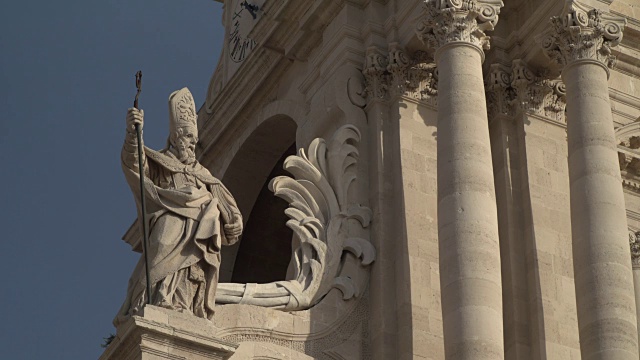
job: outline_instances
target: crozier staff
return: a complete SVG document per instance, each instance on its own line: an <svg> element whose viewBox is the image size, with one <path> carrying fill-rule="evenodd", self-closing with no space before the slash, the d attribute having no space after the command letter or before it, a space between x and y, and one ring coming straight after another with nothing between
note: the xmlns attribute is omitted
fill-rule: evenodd
<svg viewBox="0 0 640 360"><path fill-rule="evenodd" d="M220 259L221 245L230 245L238 241L242 232L242 217L233 197L223 184L198 162L195 155L195 148L198 140L197 117L193 98L187 87L172 93L169 98L169 122L170 134L167 148L157 152L143 145L139 130L143 129L144 113L135 107L128 110L125 142L122 151L122 166L125 177L134 194L139 209L147 218L145 222L148 226L147 263L141 258L130 279L125 301L114 321L116 326L141 310L148 298L149 304L188 313L208 319L213 317ZM143 200L147 209L142 212Z"/></svg>
<svg viewBox="0 0 640 360"><path fill-rule="evenodd" d="M143 239L142 243L145 266L146 278L146 303L150 305L150 291L148 251L148 234L146 212L146 202L144 188L144 177L140 175L140 221L142 225L142 229ZM142 121L144 112L141 110L137 112L132 111L128 113L128 117L130 116L133 118L127 119L127 123L132 122L134 125L137 138L138 164L138 169L143 169L142 130ZM141 85L142 73L139 69L135 76L137 92L134 101L133 108L137 110L138 106L139 97L141 90Z"/></svg>

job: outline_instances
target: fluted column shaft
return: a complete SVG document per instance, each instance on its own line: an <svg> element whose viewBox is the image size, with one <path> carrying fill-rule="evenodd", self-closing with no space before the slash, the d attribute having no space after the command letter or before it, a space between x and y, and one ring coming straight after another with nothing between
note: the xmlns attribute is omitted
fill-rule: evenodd
<svg viewBox="0 0 640 360"><path fill-rule="evenodd" d="M562 16L551 18L553 28L542 41L545 52L563 67L562 77L566 86L568 154L573 258L581 352L583 360L601 359L611 360L638 359L637 320L633 278L628 240L625 203L620 174L608 88L609 67L613 62L610 48L616 46L621 39L624 20L587 8L576 1L567 1Z"/></svg>
<svg viewBox="0 0 640 360"><path fill-rule="evenodd" d="M425 18L416 31L423 42L436 48L435 58L438 70L437 168L439 262L445 353L446 359L467 360L487 360L504 359L503 318L500 254L495 189L482 66L484 56L483 47L488 49L488 39L478 26L481 21L483 30L491 30L496 21L502 2L490 0L463 2L456 1L427 3Z"/></svg>

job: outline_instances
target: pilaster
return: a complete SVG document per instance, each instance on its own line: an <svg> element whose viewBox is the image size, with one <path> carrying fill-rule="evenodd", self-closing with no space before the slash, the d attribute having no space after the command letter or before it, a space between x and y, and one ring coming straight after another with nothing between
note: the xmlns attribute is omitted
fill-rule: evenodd
<svg viewBox="0 0 640 360"><path fill-rule="evenodd" d="M396 326L396 333L389 334L389 330L379 326L372 328L373 359L387 359L444 358L444 351L442 341L442 319L438 270L436 214L436 172L435 109L437 102L437 70L432 58L424 52L407 53L398 43L391 42L386 48L369 47L363 71L367 96L366 112L379 149L373 152L379 156L378 164L377 183L383 183L384 190L379 207L381 223L373 226L383 227L385 243L380 245L380 265L385 264L379 277L386 285L372 284L372 294L379 288L378 297L393 296L395 300L382 310L385 323ZM395 338L397 342L397 349L394 354L389 351L388 341Z"/></svg>

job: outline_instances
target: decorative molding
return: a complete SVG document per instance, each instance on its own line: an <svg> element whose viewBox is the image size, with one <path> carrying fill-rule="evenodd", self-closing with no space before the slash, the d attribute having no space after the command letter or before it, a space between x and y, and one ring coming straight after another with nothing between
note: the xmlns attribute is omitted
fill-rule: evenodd
<svg viewBox="0 0 640 360"><path fill-rule="evenodd" d="M589 9L584 5L574 0L567 0L561 16L553 16L550 21L552 27L539 37L538 40L547 56L562 68L578 60L594 60L611 69L615 63L615 57L612 53L611 48L617 46L622 39L624 28L627 20L603 12L597 9Z"/></svg>
<svg viewBox="0 0 640 360"><path fill-rule="evenodd" d="M311 356L315 359L335 359L333 350L340 345L345 343L351 338L357 335L358 330L362 332L360 338L362 341L362 358L370 358L368 347L369 343L368 326L369 310L369 305L366 299L359 302L348 315L329 332L318 338L312 334L305 340L273 332L269 334L254 332L244 327L241 331L229 335L221 336L221 340L230 343L255 342L259 342L275 344L294 351Z"/></svg>
<svg viewBox="0 0 640 360"><path fill-rule="evenodd" d="M616 138L618 142L618 157L621 173L623 183L623 187L636 193L640 193L640 121L636 121L616 129Z"/></svg>
<svg viewBox="0 0 640 360"><path fill-rule="evenodd" d="M438 79L437 70L434 62L426 52L420 51L415 52L412 56L408 56L404 50L396 43L391 43L387 55L375 47L370 47L367 52L366 61L363 72L365 79L365 90L368 100L378 99L385 100L391 97L404 96L431 104L435 107L437 99L437 83Z"/></svg>
<svg viewBox="0 0 640 360"><path fill-rule="evenodd" d="M389 63L388 57L381 52L377 47L368 47L363 72L365 80L365 92L369 100L370 99L385 99L387 95L389 84L389 78L390 74L387 71L387 67Z"/></svg>
<svg viewBox="0 0 640 360"><path fill-rule="evenodd" d="M423 0L423 10L416 27L416 33L419 39L429 48L436 49L446 44L454 42L466 42L477 46L481 49L488 50L490 46L490 38L485 33L493 30L497 22L500 10L504 5L501 0Z"/></svg>
<svg viewBox="0 0 640 360"><path fill-rule="evenodd" d="M364 285L343 274L346 261L356 261L361 264L360 271L364 273L358 279L367 279L368 273L366 266L375 261L376 251L367 238L351 236L349 227L357 222L360 229L352 229L360 233L369 226L372 214L370 209L348 201L350 185L355 181L359 152L357 147L361 137L359 130L354 125L345 125L337 130L328 142L318 137L309 145L309 156L301 148L296 156L289 156L284 163L284 168L296 178L280 176L271 180L269 187L275 195L289 202L289 208L284 211L288 216L287 226L293 230L292 256L287 279L267 284L247 284L219 283L215 302L223 304L245 304L276 308L287 311L308 309L316 304L334 287L342 291L344 300L360 296ZM354 257L342 256L345 252L351 253Z"/></svg>
<svg viewBox="0 0 640 360"><path fill-rule="evenodd" d="M548 79L544 76L538 76L520 59L515 59L510 68L501 64L491 64L486 86L490 115L494 116L499 114L506 115L514 115L516 110L519 109L527 113L542 116L563 124L565 123L566 94L564 83L558 79Z"/></svg>
<svg viewBox="0 0 640 360"><path fill-rule="evenodd" d="M513 116L515 112L514 108L516 95L515 91L511 85L511 69L501 64L490 64L489 76L486 83L486 93L488 114L490 120L499 115Z"/></svg>
<svg viewBox="0 0 640 360"><path fill-rule="evenodd" d="M632 265L634 269L640 269L640 232L634 231L629 228L629 239L630 249L632 261Z"/></svg>

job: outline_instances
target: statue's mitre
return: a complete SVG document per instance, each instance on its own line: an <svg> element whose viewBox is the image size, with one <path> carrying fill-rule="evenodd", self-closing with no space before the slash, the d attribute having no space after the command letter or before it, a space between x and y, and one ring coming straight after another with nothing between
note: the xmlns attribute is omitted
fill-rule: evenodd
<svg viewBox="0 0 640 360"><path fill-rule="evenodd" d="M193 98L191 93L186 87L174 92L169 96L170 131L173 133L179 128L184 127L197 127L197 117L194 99Z"/></svg>

